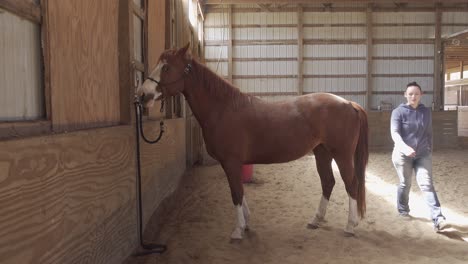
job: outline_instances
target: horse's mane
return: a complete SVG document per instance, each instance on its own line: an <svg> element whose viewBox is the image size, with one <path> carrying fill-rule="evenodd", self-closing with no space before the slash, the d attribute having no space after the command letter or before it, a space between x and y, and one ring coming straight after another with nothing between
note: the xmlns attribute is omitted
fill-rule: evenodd
<svg viewBox="0 0 468 264"><path fill-rule="evenodd" d="M197 78L201 79L202 87L206 92L211 94L215 98L219 101L225 102L227 105L231 104L235 109L251 102L251 96L241 92L239 88L236 87L210 69L205 65L199 62L195 59L193 59L194 68L196 72Z"/></svg>

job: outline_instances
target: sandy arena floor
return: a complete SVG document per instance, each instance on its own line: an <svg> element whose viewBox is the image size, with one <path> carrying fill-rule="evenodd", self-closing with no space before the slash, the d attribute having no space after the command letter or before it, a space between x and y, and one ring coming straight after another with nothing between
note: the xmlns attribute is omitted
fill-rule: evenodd
<svg viewBox="0 0 468 264"><path fill-rule="evenodd" d="M391 162L391 152L371 152L367 174L367 215L356 229L356 237L345 237L343 231L347 220L348 200L341 177L335 172L336 184L328 208L326 225L316 230L306 228L318 205L321 195L320 180L315 168L314 156L307 156L291 163L268 165L254 165L253 182L245 185L245 193L251 212L250 229L242 241L232 243L229 238L236 222L228 185L224 173L219 165L193 168L183 187L182 198L169 216L160 235L153 241L167 244L169 250L163 254L130 258L126 263L138 263L185 264L189 263L210 264L234 263L238 264L293 263L297 264L308 263L380 263L421 263L468 264L468 150L442 150L434 152L434 182L448 225L442 233L435 233L427 217L428 211L414 179L410 201L412 220L408 221L399 219L395 208L397 176Z"/></svg>

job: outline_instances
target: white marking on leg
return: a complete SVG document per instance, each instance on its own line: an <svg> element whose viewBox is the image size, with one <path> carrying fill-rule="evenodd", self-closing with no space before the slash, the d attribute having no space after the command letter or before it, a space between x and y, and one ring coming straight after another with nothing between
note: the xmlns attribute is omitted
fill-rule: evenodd
<svg viewBox="0 0 468 264"><path fill-rule="evenodd" d="M357 201L348 195L349 199L349 209L348 220L347 227L346 225L344 232L350 235L354 235L354 228L358 225L359 221L358 213L357 208Z"/></svg>
<svg viewBox="0 0 468 264"><path fill-rule="evenodd" d="M242 239L244 230L246 225L244 216L243 209L241 205L237 205L236 207L237 217L237 225L231 235L231 238L234 239Z"/></svg>
<svg viewBox="0 0 468 264"><path fill-rule="evenodd" d="M324 222L325 221L324 219L329 201L329 200L322 196L320 202L319 207L318 207L315 215L312 220L308 225L308 227L314 229L319 227L320 223Z"/></svg>
<svg viewBox="0 0 468 264"><path fill-rule="evenodd" d="M247 230L249 229L248 224L250 216L250 212L245 196L243 196L243 200L242 205L243 212L245 223L245 229Z"/></svg>

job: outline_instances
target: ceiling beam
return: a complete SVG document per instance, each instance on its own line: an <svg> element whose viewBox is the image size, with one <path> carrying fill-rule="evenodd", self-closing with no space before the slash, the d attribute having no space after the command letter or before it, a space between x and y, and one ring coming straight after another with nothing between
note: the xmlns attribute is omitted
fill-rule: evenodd
<svg viewBox="0 0 468 264"><path fill-rule="evenodd" d="M403 0L399 1L391 0L205 0L204 3L206 5L233 4L311 4L335 3L376 3L374 4L383 3L422 3L426 4L445 3L455 3L466 4L466 0L465 1L461 0Z"/></svg>

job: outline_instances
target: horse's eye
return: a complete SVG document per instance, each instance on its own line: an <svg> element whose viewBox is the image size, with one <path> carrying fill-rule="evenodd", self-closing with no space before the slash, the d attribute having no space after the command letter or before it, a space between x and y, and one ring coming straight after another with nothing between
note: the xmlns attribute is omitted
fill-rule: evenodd
<svg viewBox="0 0 468 264"><path fill-rule="evenodd" d="M162 70L163 72L167 72L169 68L170 67L166 64L162 67Z"/></svg>

